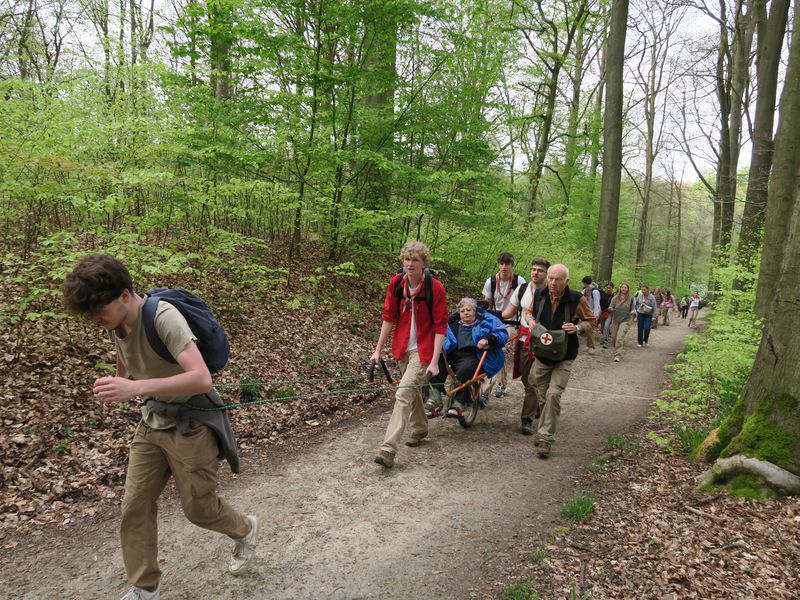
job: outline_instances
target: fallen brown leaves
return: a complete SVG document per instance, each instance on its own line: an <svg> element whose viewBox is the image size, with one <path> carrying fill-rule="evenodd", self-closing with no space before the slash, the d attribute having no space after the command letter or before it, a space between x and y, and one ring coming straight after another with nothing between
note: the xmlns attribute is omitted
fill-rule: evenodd
<svg viewBox="0 0 800 600"><path fill-rule="evenodd" d="M763 503L723 496L707 496L696 491L694 480L706 467L665 452L647 439L643 430L640 455L634 460L608 462L602 475L594 477L587 473L580 485L596 489L597 500L593 512L584 523L556 528L547 539L533 541L519 552L519 562L509 570L514 575L496 583L486 597L496 597L497 590L515 581L529 579L542 598L654 598L663 600L725 598L798 598L797 582L800 577L800 501L796 498L785 498Z"/></svg>

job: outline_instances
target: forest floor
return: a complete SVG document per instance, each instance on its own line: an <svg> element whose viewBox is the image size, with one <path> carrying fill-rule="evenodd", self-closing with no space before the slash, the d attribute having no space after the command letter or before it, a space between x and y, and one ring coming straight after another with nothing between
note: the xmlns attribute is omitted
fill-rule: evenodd
<svg viewBox="0 0 800 600"><path fill-rule="evenodd" d="M238 249L237 262L274 277L233 278L229 269L155 282L195 289L215 308L232 340L231 363L215 380L226 402L256 401L230 412L243 460L242 476L232 476L222 465L222 495L241 509L261 517L260 546L251 573L236 580L225 573L230 541L190 525L181 514L171 488L161 501L160 538L164 598L495 598L506 588L516 597L567 598L790 598L800 575L800 508L795 498L765 503L701 495L694 491L694 479L704 468L660 447L649 438L675 440L668 424L647 417L668 379L663 367L679 352L688 329L679 319L653 333L651 348L637 349L632 331L624 361L615 364L609 351L580 355L564 397L560 431L550 460L536 459L531 438L518 434L522 386L512 381L507 397L492 400L470 431L449 420L432 420L429 441L417 449L401 448L395 469L387 471L372 462L392 407L392 391L365 381L365 363L373 348L386 281L385 260L361 261L357 277L346 269L315 267L326 262L321 250L308 247L301 261L287 261L280 247L264 255L257 247ZM128 443L139 416L136 404L106 405L91 396L91 381L113 369L113 350L99 328L76 319L49 318L54 290L41 294L42 281L59 286L59 277L38 266L33 272L0 274L0 310L5 316L0 342L0 598L114 598L126 589L117 535ZM575 524L561 516L562 503L589 491L597 500L589 517ZM469 278L448 265L435 265L452 301L470 294Z"/></svg>
<svg viewBox="0 0 800 600"><path fill-rule="evenodd" d="M160 502L160 553L163 572L162 598L309 598L495 598L511 584L522 599L528 582L544 598L795 598L800 562L800 509L794 499L762 504L733 499L705 497L693 491L693 479L703 468L666 453L647 440L646 431L655 427L644 420L665 381L663 367L680 349L688 329L678 321L653 333L651 347L638 350L631 335L624 362L614 364L610 350L580 354L564 397L560 429L551 459L536 459L531 439L518 432L522 389L519 380L511 383L507 397L492 400L472 429L464 430L453 420L432 420L429 441L417 449L403 448L392 471L372 463L392 406L389 393L329 427L309 428L291 437L288 443L250 446L244 454L242 476L223 476L222 495L236 507L260 517L260 543L252 570L236 579L225 572L230 542L185 521L171 488ZM0 566L0 589L11 598L114 598L126 589L117 535L119 519L116 501L96 504L94 513L74 512L60 524L5 529ZM598 498L591 518L573 527L559 514L562 503L589 489Z"/></svg>

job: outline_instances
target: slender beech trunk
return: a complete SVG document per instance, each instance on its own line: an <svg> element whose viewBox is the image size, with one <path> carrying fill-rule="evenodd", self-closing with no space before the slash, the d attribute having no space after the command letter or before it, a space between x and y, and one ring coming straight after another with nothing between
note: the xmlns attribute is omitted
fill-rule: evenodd
<svg viewBox="0 0 800 600"><path fill-rule="evenodd" d="M622 119L623 97L623 68L628 10L628 0L613 0L609 35L607 49L605 74L606 86L606 101L603 126L603 167L597 239L593 263L593 269L599 280L611 280L618 222L619 198L622 163Z"/></svg>

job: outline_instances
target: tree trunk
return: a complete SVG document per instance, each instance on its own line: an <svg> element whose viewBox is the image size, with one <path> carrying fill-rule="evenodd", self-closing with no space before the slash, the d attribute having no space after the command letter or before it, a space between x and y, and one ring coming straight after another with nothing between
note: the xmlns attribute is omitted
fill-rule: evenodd
<svg viewBox="0 0 800 600"><path fill-rule="evenodd" d="M746 269L752 268L754 256L760 244L768 192L769 176L772 164L773 142L773 122L777 92L777 83L781 52L787 23L790 0L773 0L768 20L766 17L765 0L758 0L754 6L758 32L757 65L757 83L758 95L753 126L753 150L748 180L748 185L737 252L737 262Z"/></svg>
<svg viewBox="0 0 800 600"><path fill-rule="evenodd" d="M776 135L772 174L770 181L765 221L765 233L756 300L756 316L766 317L770 309L776 304L780 279L782 272L784 251L789 251L793 244L795 253L799 247L797 215L797 187L800 182L800 89L800 28L795 27L792 34L790 58L781 98L779 127ZM795 3L794 14L795 22L800 24L800 3ZM795 305L798 296L789 296L795 299ZM794 314L789 309L787 313Z"/></svg>
<svg viewBox="0 0 800 600"><path fill-rule="evenodd" d="M618 222L620 185L622 164L623 69L628 10L628 0L614 0L611 9L611 19L606 58L605 78L606 96L603 130L603 166L597 239L594 258L594 271L600 281L611 280Z"/></svg>

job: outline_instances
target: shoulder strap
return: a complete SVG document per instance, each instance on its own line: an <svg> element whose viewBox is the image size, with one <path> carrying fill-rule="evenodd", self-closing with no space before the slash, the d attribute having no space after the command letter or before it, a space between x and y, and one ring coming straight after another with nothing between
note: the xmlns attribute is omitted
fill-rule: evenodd
<svg viewBox="0 0 800 600"><path fill-rule="evenodd" d="M544 300L543 295L539 303L535 320L537 324L538 323L540 322L540 319L543 309ZM536 297L536 293L534 293L534 304Z"/></svg>
<svg viewBox="0 0 800 600"><path fill-rule="evenodd" d="M151 347L161 358L170 362L175 362L175 358L171 354L161 339L155 325L155 318L158 305L160 300L156 297L148 295L142 309L142 318L146 336Z"/></svg>
<svg viewBox="0 0 800 600"><path fill-rule="evenodd" d="M512 289L513 289L519 286L519 275L517 274L515 274L513 278L512 285Z"/></svg>
<svg viewBox="0 0 800 600"><path fill-rule="evenodd" d="M425 297L425 301L427 305L429 310L431 323L433 323L433 304L434 300L433 285L433 275L426 269L424 273Z"/></svg>
<svg viewBox="0 0 800 600"><path fill-rule="evenodd" d="M489 308L492 309L494 308L495 300L494 301L497 286L496 275L492 275L490 278L490 293Z"/></svg>
<svg viewBox="0 0 800 600"><path fill-rule="evenodd" d="M517 294L518 296L518 300L520 303L520 309L521 307L522 297L524 296L525 292L527 289L529 284L527 282L519 286Z"/></svg>

